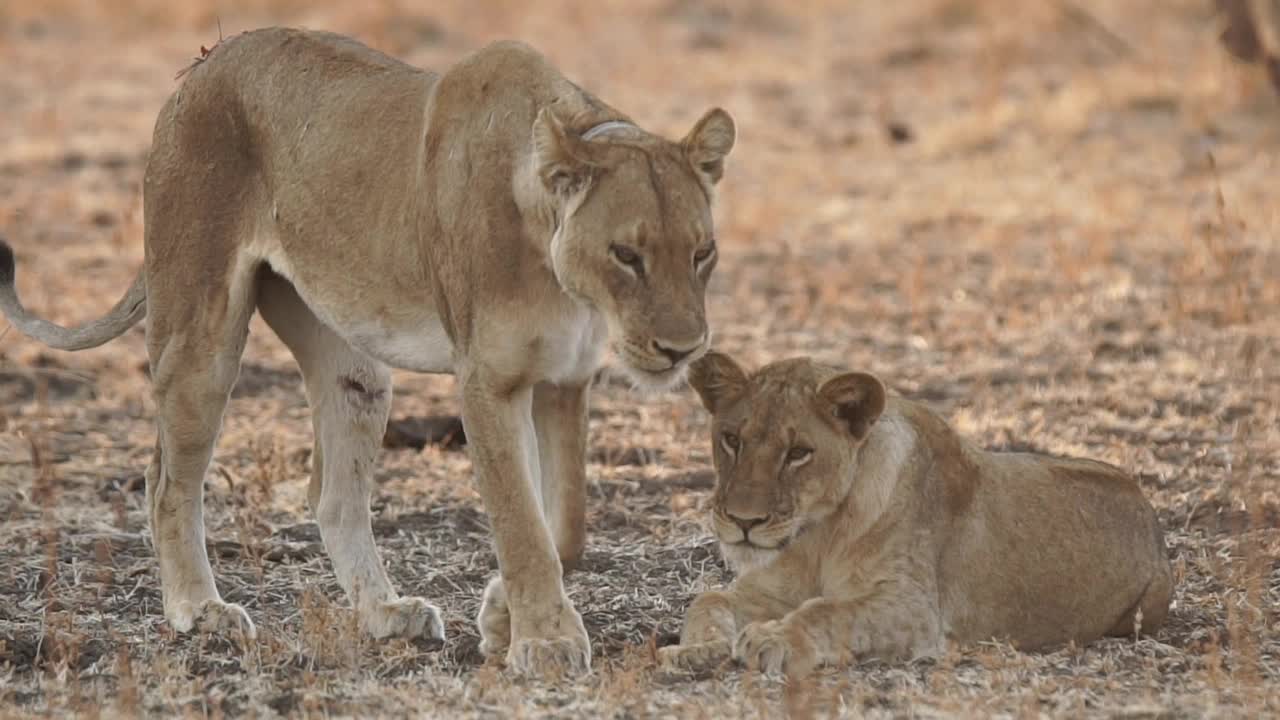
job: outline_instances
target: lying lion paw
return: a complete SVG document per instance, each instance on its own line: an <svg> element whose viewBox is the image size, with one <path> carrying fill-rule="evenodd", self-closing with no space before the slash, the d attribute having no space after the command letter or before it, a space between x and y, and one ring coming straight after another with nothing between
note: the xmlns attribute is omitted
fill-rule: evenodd
<svg viewBox="0 0 1280 720"><path fill-rule="evenodd" d="M445 637L444 628L439 609L421 597L404 597L379 603L362 619L367 630L375 639L383 639L391 637L402 637L408 639L423 638L443 641Z"/></svg>
<svg viewBox="0 0 1280 720"><path fill-rule="evenodd" d="M794 676L808 674L816 665L816 653L811 641L805 633L795 631L780 620L752 623L744 628L738 636L733 649L733 657L750 669L755 669L772 676Z"/></svg>

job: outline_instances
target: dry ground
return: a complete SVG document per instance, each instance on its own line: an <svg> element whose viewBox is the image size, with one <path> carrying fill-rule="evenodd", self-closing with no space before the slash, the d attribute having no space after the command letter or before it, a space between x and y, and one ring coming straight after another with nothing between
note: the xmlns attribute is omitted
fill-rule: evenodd
<svg viewBox="0 0 1280 720"><path fill-rule="evenodd" d="M775 716L783 712L878 716L1251 716L1280 713L1280 519L1280 391L1279 109L1260 71L1236 65L1220 51L1207 0L899 0L893 3L669 0L582 2L319 3L7 0L0 8L0 224L19 254L19 286L29 306L63 323L90 318L111 305L140 263L139 187L153 119L181 67L224 32L278 22L339 30L419 64L439 68L493 38L520 37L544 49L569 75L653 129L678 136L712 103L734 111L741 129L719 209L723 256L709 300L720 346L755 363L803 352L882 374L898 392L929 401L983 444L1093 455L1132 470L1160 512L1179 581L1172 617L1157 637L1025 655L997 645L955 650L942 661L825 671L809 685L786 687L734 669L710 678L666 678L653 672L652 646L672 641L691 595L726 578L699 511L710 487L704 417L688 391L645 398L603 379L591 414L591 549L569 587L589 626L598 658L594 678L575 684L516 684L480 658L472 620L483 583L495 566L465 452L435 445L387 449L377 478L375 530L398 587L442 603L451 639L442 646L362 641L329 570L303 502L312 440L299 378L286 351L258 320L207 486L207 520L223 595L250 608L264 633L254 648L171 634L162 619L157 573L144 524L142 474L154 440L141 327L109 346L75 355L47 351L12 332L0 339L0 715L164 715ZM452 379L398 375L395 420L456 414Z"/></svg>

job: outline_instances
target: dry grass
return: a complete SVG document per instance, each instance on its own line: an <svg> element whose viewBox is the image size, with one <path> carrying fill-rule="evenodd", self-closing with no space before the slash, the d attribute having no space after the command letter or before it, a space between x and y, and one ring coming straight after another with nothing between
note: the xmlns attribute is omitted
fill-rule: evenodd
<svg viewBox="0 0 1280 720"><path fill-rule="evenodd" d="M181 68L224 33L274 21L343 30L418 64L440 67L494 37L522 37L547 51L569 74L653 128L678 135L711 103L731 108L742 127L719 212L724 255L710 301L720 346L756 363L801 352L882 373L897 391L929 401L982 443L1094 455L1132 469L1159 510L1180 580L1171 619L1158 636L1029 655L996 645L956 650L938 662L825 671L804 687L787 687L732 669L701 679L656 676L652 647L672 640L691 595L726 576L698 512L709 487L703 416L688 393L644 399L606 381L597 390L592 418L591 543L584 569L569 582L598 652L595 676L578 684L516 684L480 658L471 617L494 562L465 453L435 447L387 450L378 475L376 533L398 587L442 603L451 639L442 647L361 639L332 577L304 503L311 441L304 399L289 355L258 321L206 490L211 549L223 596L248 606L264 632L254 647L172 634L162 620L157 572L144 527L141 474L154 442L140 328L106 348L69 356L45 351L11 332L0 343L0 716L178 714L680 716L1255 716L1280 713L1280 534L1280 311L1277 104L1260 69L1237 66L1218 47L1207 0L1012 3L999 0L903 0L893 3L672 0L591 3L318 3L10 0L0 10L0 226L19 252L21 290L31 307L66 322L105 310L141 262L138 185L154 116ZM395 417L456 413L452 379L399 375Z"/></svg>

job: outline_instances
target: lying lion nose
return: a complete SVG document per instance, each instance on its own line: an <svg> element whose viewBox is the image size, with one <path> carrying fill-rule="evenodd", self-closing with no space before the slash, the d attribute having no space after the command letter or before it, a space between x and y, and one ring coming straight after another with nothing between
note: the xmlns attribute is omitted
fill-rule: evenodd
<svg viewBox="0 0 1280 720"><path fill-rule="evenodd" d="M752 529L763 524L769 519L768 515L756 517L745 517L729 514L728 517L743 530L745 535Z"/></svg>
<svg viewBox="0 0 1280 720"><path fill-rule="evenodd" d="M698 349L702 344L702 340L700 339L693 343L685 345L681 345L673 343L664 343L657 340L652 341L652 345L654 350L668 358L673 365L677 364Z"/></svg>

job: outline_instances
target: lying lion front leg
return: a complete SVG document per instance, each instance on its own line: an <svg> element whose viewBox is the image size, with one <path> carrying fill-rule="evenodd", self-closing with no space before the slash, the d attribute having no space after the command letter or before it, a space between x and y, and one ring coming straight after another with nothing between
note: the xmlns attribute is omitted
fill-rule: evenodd
<svg viewBox="0 0 1280 720"><path fill-rule="evenodd" d="M264 318L293 353L303 373L308 400L312 410L315 447L309 500L338 580L356 610L362 627L376 638L397 637L444 639L444 630L439 609L420 597L399 597L386 574L372 535L370 503L374 470L390 410L392 390L389 369L355 350L318 320L286 280L270 276L260 289L259 308Z"/></svg>
<svg viewBox="0 0 1280 720"><path fill-rule="evenodd" d="M659 648L659 661L663 666L697 672L711 669L731 659L735 640L741 629L749 624L779 617L785 609L774 603L752 601L749 594L745 594L736 589L721 591L708 591L697 596L688 609L679 645Z"/></svg>
<svg viewBox="0 0 1280 720"><path fill-rule="evenodd" d="M508 666L519 674L548 675L589 672L591 657L590 643L580 617L565 593L560 560L550 531L540 509L534 483L538 475L537 440L532 418L532 389L527 387L510 391L498 391L504 384L486 373L481 367L462 375L463 420L480 493L493 530L502 583L490 583L479 621L485 650L498 651L505 646ZM502 636L503 625L509 629L509 636Z"/></svg>
<svg viewBox="0 0 1280 720"><path fill-rule="evenodd" d="M944 642L937 607L925 594L885 592L875 596L854 601L813 598L781 619L749 624L739 634L734 645L734 657L749 668L775 675L803 676L822 663L848 663L857 657L877 657L883 659L905 659L936 654L941 651Z"/></svg>
<svg viewBox="0 0 1280 720"><path fill-rule="evenodd" d="M731 591L709 591L698 595L689 607L678 645L660 648L658 652L659 663L664 667L685 670L700 671L712 668L730 659L732 652L732 643L737 631L735 600Z"/></svg>

